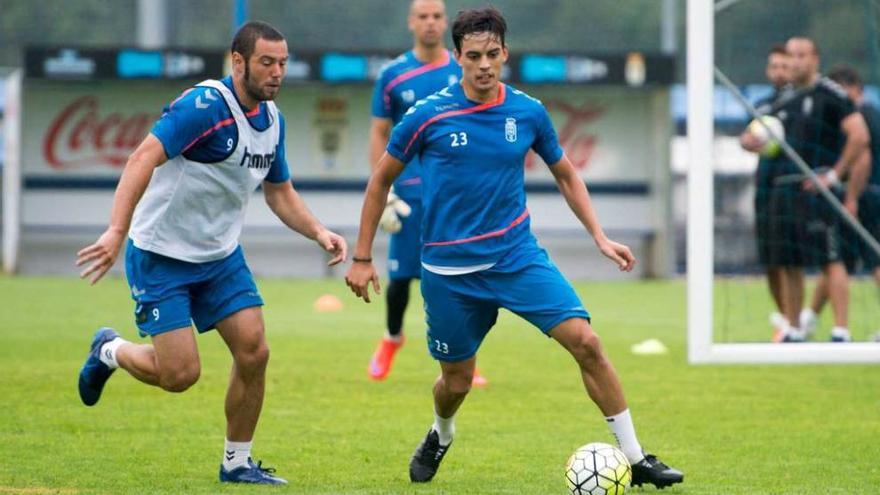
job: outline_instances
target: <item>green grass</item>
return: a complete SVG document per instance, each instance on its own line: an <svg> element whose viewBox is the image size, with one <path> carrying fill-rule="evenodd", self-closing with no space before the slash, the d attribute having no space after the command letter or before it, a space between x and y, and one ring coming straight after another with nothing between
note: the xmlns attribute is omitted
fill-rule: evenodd
<svg viewBox="0 0 880 495"><path fill-rule="evenodd" d="M136 341L131 315L133 307L123 280L109 279L92 288L74 279L0 278L0 392L0 493L158 493L439 494L564 494L563 465L574 448L591 441L612 441L601 416L585 396L573 361L555 344L512 315L504 313L480 353L480 368L491 381L489 389L473 391L457 416L457 440L435 481L426 486L412 486L407 479L407 461L432 420L430 387L438 371L424 347L422 316L416 290L406 322L411 336L387 382L371 383L365 376L366 363L383 326L383 304L359 304L340 281L260 281L272 354L264 412L256 435L255 454L292 481L289 487L276 489L223 486L216 481L224 430L222 402L230 364L229 354L214 332L200 337L202 380L185 394L172 395L143 385L119 371L109 383L101 402L92 409L79 404L75 381L95 326L111 324ZM685 359L684 284L677 282L578 284L578 289L621 376L643 445L686 473L686 482L661 494L876 494L880 488L880 468L876 462L880 441L880 369L870 366L688 366ZM632 344L650 337L662 339L672 351L666 356L636 357L628 351ZM347 305L343 312L316 315L311 304L322 293L337 293ZM761 295L762 286L754 281L753 293ZM657 493L650 487L630 493Z"/></svg>

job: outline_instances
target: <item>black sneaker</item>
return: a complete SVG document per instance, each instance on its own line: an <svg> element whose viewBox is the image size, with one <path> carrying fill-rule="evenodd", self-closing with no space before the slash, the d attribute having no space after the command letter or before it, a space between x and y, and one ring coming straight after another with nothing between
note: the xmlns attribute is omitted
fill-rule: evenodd
<svg viewBox="0 0 880 495"><path fill-rule="evenodd" d="M409 468L410 478L412 482L429 482L435 475L443 458L451 445L440 446L438 433L431 429L425 438L416 450L411 460Z"/></svg>
<svg viewBox="0 0 880 495"><path fill-rule="evenodd" d="M645 483L650 483L661 489L683 481L684 476L682 472L666 465L651 454L645 454L645 458L638 462L631 465L632 471L632 480L631 484L634 486L640 486Z"/></svg>

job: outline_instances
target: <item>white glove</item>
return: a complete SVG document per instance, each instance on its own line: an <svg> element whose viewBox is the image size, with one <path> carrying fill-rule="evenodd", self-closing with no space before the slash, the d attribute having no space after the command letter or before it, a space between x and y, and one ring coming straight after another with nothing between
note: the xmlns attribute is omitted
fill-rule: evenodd
<svg viewBox="0 0 880 495"><path fill-rule="evenodd" d="M389 192L385 208L380 218L379 224L382 229L389 233L396 233L400 231L402 227L401 218L407 218L411 213L411 207L394 193L393 190Z"/></svg>

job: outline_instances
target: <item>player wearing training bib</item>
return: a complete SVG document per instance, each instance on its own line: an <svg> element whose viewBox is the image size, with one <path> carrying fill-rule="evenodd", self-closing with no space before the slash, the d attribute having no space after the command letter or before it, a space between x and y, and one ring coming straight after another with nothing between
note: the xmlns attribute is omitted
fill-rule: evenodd
<svg viewBox="0 0 880 495"><path fill-rule="evenodd" d="M430 482L451 445L454 433L454 416L470 389L476 360L475 355L502 307L519 315L567 349L579 364L586 389L604 414L611 429L633 467L633 484L651 483L661 487L680 482L684 475L641 450L618 378L589 323L589 315L573 289L532 236L524 191L524 159L529 150L535 150L549 166L569 206L593 237L599 249L623 270L630 271L636 262L628 248L605 237L595 215L584 183L562 150L548 114L540 102L498 80L508 54L505 42L506 22L496 9L490 7L461 11L452 26L455 55L462 68L462 80L416 103L392 132L388 147L367 187L357 247L346 281L354 293L369 302L369 283L378 288L378 276L370 260L373 241L388 189L413 157L418 156L422 167L423 206L421 287L426 306L429 351L440 364L441 374L434 386L435 422L409 462L412 482Z"/></svg>
<svg viewBox="0 0 880 495"><path fill-rule="evenodd" d="M374 170L385 150L392 127L399 123L404 114L414 103L459 80L461 69L443 43L443 37L448 23L443 0L411 0L408 27L413 34L414 48L398 57L383 68L376 82L372 102L372 117L370 133L370 165ZM384 380L390 372L395 354L404 343L403 320L409 300L410 282L420 277L422 198L422 176L418 157L413 157L395 182L380 223L383 230L391 233L388 256L388 268L389 282L386 288L386 333L380 341L368 365L368 376L375 380Z"/></svg>
<svg viewBox="0 0 880 495"><path fill-rule="evenodd" d="M289 227L314 240L334 256L331 265L344 260L347 246L341 237L327 230L312 216L292 186L284 151L284 120L273 101L285 74L288 51L284 36L266 23L248 22L236 34L232 44L233 75L220 81L209 80L192 87L168 105L159 121L129 159L117 187L108 230L94 244L79 251L77 265L88 265L80 275L95 283L111 268L127 236L126 273L135 307L134 316L141 337L150 336L152 345L133 344L121 338L115 330L103 327L94 336L88 357L79 375L79 391L82 401L91 407L100 399L105 383L117 368L123 368L140 381L173 392L183 392L196 382L201 370L193 328L200 334L216 328L230 350L234 362L225 404L227 428L219 481L261 484L286 484L285 480L251 459L251 444L263 401L268 353L261 307L263 303L238 243L245 212L252 193L261 185L270 209Z"/></svg>

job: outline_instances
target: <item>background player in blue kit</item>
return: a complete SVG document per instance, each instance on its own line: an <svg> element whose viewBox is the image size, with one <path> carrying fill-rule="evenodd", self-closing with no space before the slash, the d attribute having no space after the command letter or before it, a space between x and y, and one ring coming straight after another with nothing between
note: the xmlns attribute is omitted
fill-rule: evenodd
<svg viewBox="0 0 880 495"><path fill-rule="evenodd" d="M683 481L683 474L641 450L619 380L589 322L590 317L574 291L532 236L524 191L524 157L533 148L548 165L569 206L594 239L599 250L627 272L636 262L628 247L607 239L598 222L583 182L561 148L547 112L539 101L498 81L508 54L505 42L506 22L498 11L490 7L459 12L452 29L455 55L463 71L461 83L452 85L416 103L393 130L388 147L368 185L362 213L360 234L346 282L355 294L370 302L369 285L378 291L378 277L370 255L377 225L391 184L415 155L420 158L423 174L422 291L426 306L429 351L440 362L441 374L434 386L435 421L410 462L410 479L415 482L431 481L451 444L454 433L454 415L470 390L476 352L502 307L520 315L565 347L578 362L587 392L606 417L608 424L633 467L633 485L652 483L660 487Z"/></svg>
<svg viewBox="0 0 880 495"><path fill-rule="evenodd" d="M376 169L388 143L392 127L400 121L404 114L414 103L447 86L458 82L462 70L442 42L448 24L443 0L413 0L410 4L408 27L413 34L414 44L413 49L401 55L384 67L376 83L372 101L372 117L369 142L369 157L372 170ZM390 371L395 353L404 344L403 319L408 304L411 279L420 278L422 195L422 177L418 157L413 157L403 172L395 181L379 225L391 235L388 264L390 280L386 290L386 334L379 343L368 366L368 374L373 380L384 380ZM477 373L475 377L475 385L485 385L485 380Z"/></svg>
<svg viewBox="0 0 880 495"><path fill-rule="evenodd" d="M310 212L292 186L284 149L284 119L273 102L287 69L288 49L284 36L266 23L248 22L236 34L232 43L233 75L220 81L208 80L188 90L169 105L153 129L130 157L115 192L109 229L94 243L78 252L77 266L88 265L80 275L95 284L113 264L127 236L126 273L135 305L136 322L141 336L151 336L152 346L126 342L113 329L103 328L95 334L89 355L79 377L79 393L85 405L94 405L115 368L121 367L142 382L180 393L196 383L201 371L192 325L201 333L216 328L232 353L233 365L225 406L227 425L224 455L220 471L220 481L283 485L287 482L251 459L251 444L263 401L268 351L261 308L263 303L238 243L247 202L255 189L262 185L268 206L288 227L315 241L333 255L330 265L346 259L345 239L327 230Z"/></svg>

